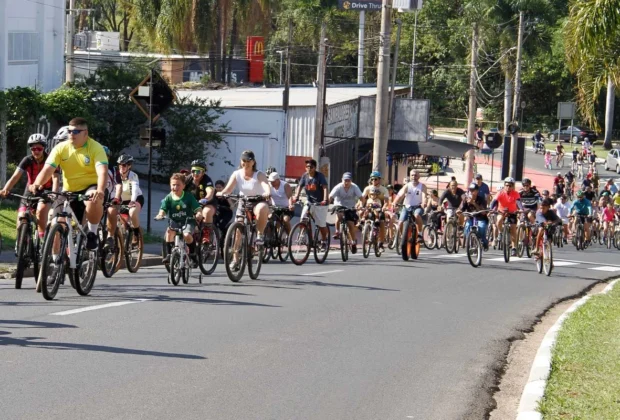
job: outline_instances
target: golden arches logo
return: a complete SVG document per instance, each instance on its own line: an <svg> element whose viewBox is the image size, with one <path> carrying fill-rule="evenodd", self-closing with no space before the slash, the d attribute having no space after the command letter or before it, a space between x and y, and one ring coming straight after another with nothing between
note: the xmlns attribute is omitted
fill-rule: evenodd
<svg viewBox="0 0 620 420"><path fill-rule="evenodd" d="M343 4L343 8L346 10L350 9L351 5L349 1L345 1Z"/></svg>
<svg viewBox="0 0 620 420"><path fill-rule="evenodd" d="M259 40L254 43L254 55L259 56L264 56L264 42L261 40Z"/></svg>

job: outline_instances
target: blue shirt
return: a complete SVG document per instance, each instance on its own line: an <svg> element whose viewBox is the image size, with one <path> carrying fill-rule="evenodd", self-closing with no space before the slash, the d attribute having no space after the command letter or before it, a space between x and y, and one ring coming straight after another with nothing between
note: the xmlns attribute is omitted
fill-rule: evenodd
<svg viewBox="0 0 620 420"><path fill-rule="evenodd" d="M583 216L591 216L592 214L592 206L590 201L584 198L585 199L579 200L579 199L574 201L571 207L570 211L571 215L575 210L578 215Z"/></svg>
<svg viewBox="0 0 620 420"><path fill-rule="evenodd" d="M490 195L490 191L489 187L486 183L482 182L483 183L479 186L478 195L478 196L483 198L486 202L488 196Z"/></svg>

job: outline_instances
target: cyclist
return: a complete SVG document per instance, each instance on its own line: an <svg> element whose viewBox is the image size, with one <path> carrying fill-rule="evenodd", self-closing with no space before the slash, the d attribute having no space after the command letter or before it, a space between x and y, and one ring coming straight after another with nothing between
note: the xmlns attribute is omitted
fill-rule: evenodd
<svg viewBox="0 0 620 420"><path fill-rule="evenodd" d="M592 203L596 196L596 193L593 188L592 185L587 185L589 186L586 186L583 192L584 192L584 197Z"/></svg>
<svg viewBox="0 0 620 420"><path fill-rule="evenodd" d="M215 191L212 179L206 173L207 164L202 160L198 159L191 162L191 174L186 176L185 183L185 191L192 194L202 207L201 213L207 225L202 234L202 243L209 241L210 235L209 229L212 225L214 217L216 213L215 202Z"/></svg>
<svg viewBox="0 0 620 420"><path fill-rule="evenodd" d="M573 193L575 176L571 170L569 170L564 177L566 186L566 191L569 195L569 197L572 197Z"/></svg>
<svg viewBox="0 0 620 420"><path fill-rule="evenodd" d="M488 184L484 183L482 175L478 173L475 177L475 181L479 188L478 189L478 196L480 196L488 202L486 203L490 203L492 198Z"/></svg>
<svg viewBox="0 0 620 420"><path fill-rule="evenodd" d="M565 153L563 144L561 142L557 142L559 143L556 146L556 166L560 167L559 166L560 161L561 162L564 157Z"/></svg>
<svg viewBox="0 0 620 420"><path fill-rule="evenodd" d="M561 195L558 200L554 207L555 211L558 216L562 220L562 224L564 231L564 243L567 244L567 239L569 236L570 231L569 228L569 220L568 218L570 214L570 207L567 203L567 195Z"/></svg>
<svg viewBox="0 0 620 420"><path fill-rule="evenodd" d="M291 228L290 221L293 216L292 208L294 208L291 199L293 193L292 188L287 182L281 180L279 174L273 170L268 177L268 181L270 185L271 199L271 204L282 212L282 222L287 233L290 233Z"/></svg>
<svg viewBox="0 0 620 420"><path fill-rule="evenodd" d="M381 192L379 188L372 186L368 190L368 197L365 202L365 209L362 218L366 219L373 215L375 221L380 219L381 214L384 209L384 205L382 205L382 201L380 197Z"/></svg>
<svg viewBox="0 0 620 420"><path fill-rule="evenodd" d="M27 185L23 196L31 196L33 195L28 188L34 181L45 165L45 161L48 156L45 150L47 143L45 136L41 134L33 134L28 139L27 144L30 149L31 154L23 158L12 176L0 192L0 197L6 197L10 191L21 178L25 172L27 176ZM50 205L42 200L36 204L36 217L39 237L43 238L45 232ZM45 183L44 188L49 190L58 191L58 171L55 171L49 181ZM24 217L31 203L25 200L21 200L18 212L18 223L20 218ZM39 190L34 195L40 195Z"/></svg>
<svg viewBox="0 0 620 420"><path fill-rule="evenodd" d="M564 182L564 178L561 178L558 182L554 187L554 194L558 197L564 194L565 192L566 186Z"/></svg>
<svg viewBox="0 0 620 420"><path fill-rule="evenodd" d="M318 226L322 239L320 245L322 252L327 248L326 241L329 234L329 230L326 223L328 206L328 184L324 175L316 170L317 166L317 162L313 159L305 160L306 168L306 172L301 178L293 199L293 203L297 202L302 189L304 189L309 203L318 204L311 207L310 210L317 226Z"/></svg>
<svg viewBox="0 0 620 420"><path fill-rule="evenodd" d="M444 208L441 206L446 206L447 211L446 214L449 219L455 211L461 206L465 192L460 188L459 188L456 180L452 180L449 184L449 188L443 193L439 200L440 204L440 211L444 212ZM457 225L462 226L463 224L463 215L457 215L459 224Z"/></svg>
<svg viewBox="0 0 620 420"><path fill-rule="evenodd" d="M536 214L536 223L543 225L552 225L553 229L550 230L548 234L553 236L554 232L554 229L562 226L562 220L551 208L552 205L550 199L544 199L541 203L540 208ZM537 238L536 236L535 246L532 252L535 255L539 254L538 245L542 239L544 233L544 229L538 229Z"/></svg>
<svg viewBox="0 0 620 420"><path fill-rule="evenodd" d="M590 201L585 198L583 191L579 190L576 195L577 195L577 199L573 203L570 209L570 214L575 217L575 224L576 222L576 217L579 217L584 226L585 236L586 243L590 241L590 226L592 222L592 217L593 211L592 206ZM575 231L575 225L571 228Z"/></svg>
<svg viewBox="0 0 620 420"><path fill-rule="evenodd" d="M123 154L117 159L118 168L115 172L114 177L115 185L114 204L121 204L129 207L129 214L134 232L133 239L133 243L137 244L140 233L140 212L144 205L144 198L139 183L139 178L137 174L131 170L134 160L131 155ZM108 220L112 221L116 226L117 216L117 210L113 205L109 209L109 216Z"/></svg>
<svg viewBox="0 0 620 420"><path fill-rule="evenodd" d="M606 207L602 210L601 217L603 222L604 234L605 239L610 235L614 235L612 229L616 214L616 210L614 208L613 202L609 201Z"/></svg>
<svg viewBox="0 0 620 420"><path fill-rule="evenodd" d="M195 224L192 215L199 221L202 219L201 206L193 195L184 191L186 179L186 175L179 173L171 175L170 182L170 187L171 191L161 202L160 209L155 219L160 221L167 214L170 220L181 226L185 227L183 231L183 238L189 249L191 258L194 266L197 266L196 245L193 239L193 233L195 228ZM168 228L165 235L167 254L163 260L164 264L169 262L174 245L175 237L175 232Z"/></svg>
<svg viewBox="0 0 620 420"><path fill-rule="evenodd" d="M477 212L487 209L487 203L485 198L479 194L479 185L474 182L469 185L469 193L463 201L458 211L459 212ZM487 229L489 220L487 214L483 213L476 216L479 235L484 249L486 252L488 250ZM469 217L465 223L464 233L466 237L473 223L473 219Z"/></svg>
<svg viewBox="0 0 620 420"><path fill-rule="evenodd" d="M352 174L348 172L345 172L342 177L342 182L336 185L329 194L329 198L332 200L335 206L340 206L348 208L344 213L344 218L347 223L350 236L352 241L352 245L351 249L352 253L357 253L357 231L356 224L359 219L357 212L355 210L357 200L362 197L362 192L358 186L352 182ZM338 221L336 224L336 233L333 238L339 240L341 233L339 232L341 220L341 215L337 213Z"/></svg>
<svg viewBox="0 0 620 420"><path fill-rule="evenodd" d="M603 188L604 191L608 191L613 197L618 191L618 189L614 182L614 179L612 178L608 178Z"/></svg>
<svg viewBox="0 0 620 420"><path fill-rule="evenodd" d="M417 225L418 233L418 239L422 240L423 223L422 216L424 213L424 209L423 205L426 203L427 187L419 181L420 175L418 171L413 168L410 173L410 182L405 185L398 194L395 202L397 204L404 199L404 208L400 215L396 231L400 234L400 225L407 220L411 213L413 214Z"/></svg>
<svg viewBox="0 0 620 420"><path fill-rule="evenodd" d="M437 190L433 189L427 197L427 201L425 204L425 213L429 215L434 227L439 230L440 224L440 215L438 211L440 205L439 198Z"/></svg>
<svg viewBox="0 0 620 420"><path fill-rule="evenodd" d="M572 160L571 169L574 171L578 170L577 169L577 164L579 152L577 147L575 147L572 152Z"/></svg>
<svg viewBox="0 0 620 420"><path fill-rule="evenodd" d="M497 208L499 213L496 223L501 238L504 220L508 219L511 223L511 228L510 232L511 240L511 255L516 256L516 235L517 223L516 214L518 210L523 210L520 194L515 191L515 180L511 177L504 178L504 189L498 193L491 205L492 208Z"/></svg>
<svg viewBox="0 0 620 420"><path fill-rule="evenodd" d="M101 144L89 137L87 120L78 117L73 119L69 123L69 140L56 145L52 150L46 161L46 165L29 188L32 193L42 189L58 167L62 169L64 191L90 196L90 200L86 202L80 201L72 201L71 206L80 224L86 214L88 228L86 249L91 250L96 250L98 246L97 228L103 213L103 201L106 197L106 184L108 180L108 162L106 154Z"/></svg>
<svg viewBox="0 0 620 420"><path fill-rule="evenodd" d="M370 189L374 187L379 190L378 194L378 198L381 202L383 207L385 203L388 195L388 191L385 187L381 186L381 181L382 177L380 172L376 171L372 171L370 175L369 183L370 185L364 189L361 200L362 206L366 207L366 202L369 196ZM382 209L379 213L379 220L380 224L379 235L379 247L383 252L384 248L383 243L385 239L385 215Z"/></svg>
<svg viewBox="0 0 620 420"><path fill-rule="evenodd" d="M527 211L527 216L531 223L534 223L536 213L538 209L539 204L542 200L541 196L537 190L532 188L531 180L527 178L523 178L522 183L522 189L519 193L521 200L522 205L525 211Z"/></svg>
<svg viewBox="0 0 620 420"><path fill-rule="evenodd" d="M215 223L219 229L223 236L225 235L233 216L233 210L232 212L233 205L230 200L220 196L217 196L217 194L224 190L225 183L222 179L215 182L217 209Z"/></svg>

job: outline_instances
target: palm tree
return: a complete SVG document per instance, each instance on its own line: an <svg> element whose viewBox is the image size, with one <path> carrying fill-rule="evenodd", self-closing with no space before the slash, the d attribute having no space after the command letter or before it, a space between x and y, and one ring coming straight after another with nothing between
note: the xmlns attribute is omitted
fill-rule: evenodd
<svg viewBox="0 0 620 420"><path fill-rule="evenodd" d="M578 102L580 109L588 122L595 129L599 128L595 110L599 95L603 87L607 84L607 102L604 147L608 150L612 148L611 136L613 127L613 110L615 94L615 86L620 83L620 62L618 58L620 54L620 10L617 0L577 0L572 3L567 21L564 29L566 54L569 68L577 77Z"/></svg>

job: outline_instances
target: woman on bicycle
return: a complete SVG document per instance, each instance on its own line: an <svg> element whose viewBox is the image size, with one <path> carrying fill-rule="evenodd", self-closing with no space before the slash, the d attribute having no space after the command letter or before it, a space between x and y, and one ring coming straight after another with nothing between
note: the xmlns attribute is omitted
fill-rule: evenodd
<svg viewBox="0 0 620 420"><path fill-rule="evenodd" d="M231 176L227 184L222 191L217 193L217 196L229 195L236 186L242 196L262 196L267 201L270 196L270 188L267 177L263 172L258 171L254 153L252 150L247 150L242 153L240 160L240 169L236 170ZM256 218L257 235L256 242L257 245L262 245L264 241L263 233L268 221L269 213L269 205L265 202L260 202L253 206L253 213ZM244 213L244 205L240 202L237 208L236 218L242 220Z"/></svg>
<svg viewBox="0 0 620 420"><path fill-rule="evenodd" d="M469 185L469 192L463 200L459 209L458 208L458 213L467 212L472 213L481 211L487 209L487 200L482 196L478 195L479 187L477 183L474 182ZM489 220L486 213L483 213L476 216L479 237L480 237L484 250L488 251L487 229ZM473 223L473 218L468 218L465 223L464 230L465 236L467 236Z"/></svg>
<svg viewBox="0 0 620 420"><path fill-rule="evenodd" d="M144 198L139 183L139 178L137 174L131 170L134 159L131 155L123 154L117 159L118 168L115 172L115 185L116 187L114 203L129 207L129 214L134 231L133 239L133 243L136 244L140 234L140 212L144 204ZM116 215L109 214L116 221ZM116 212L115 207L110 207L114 212Z"/></svg>

